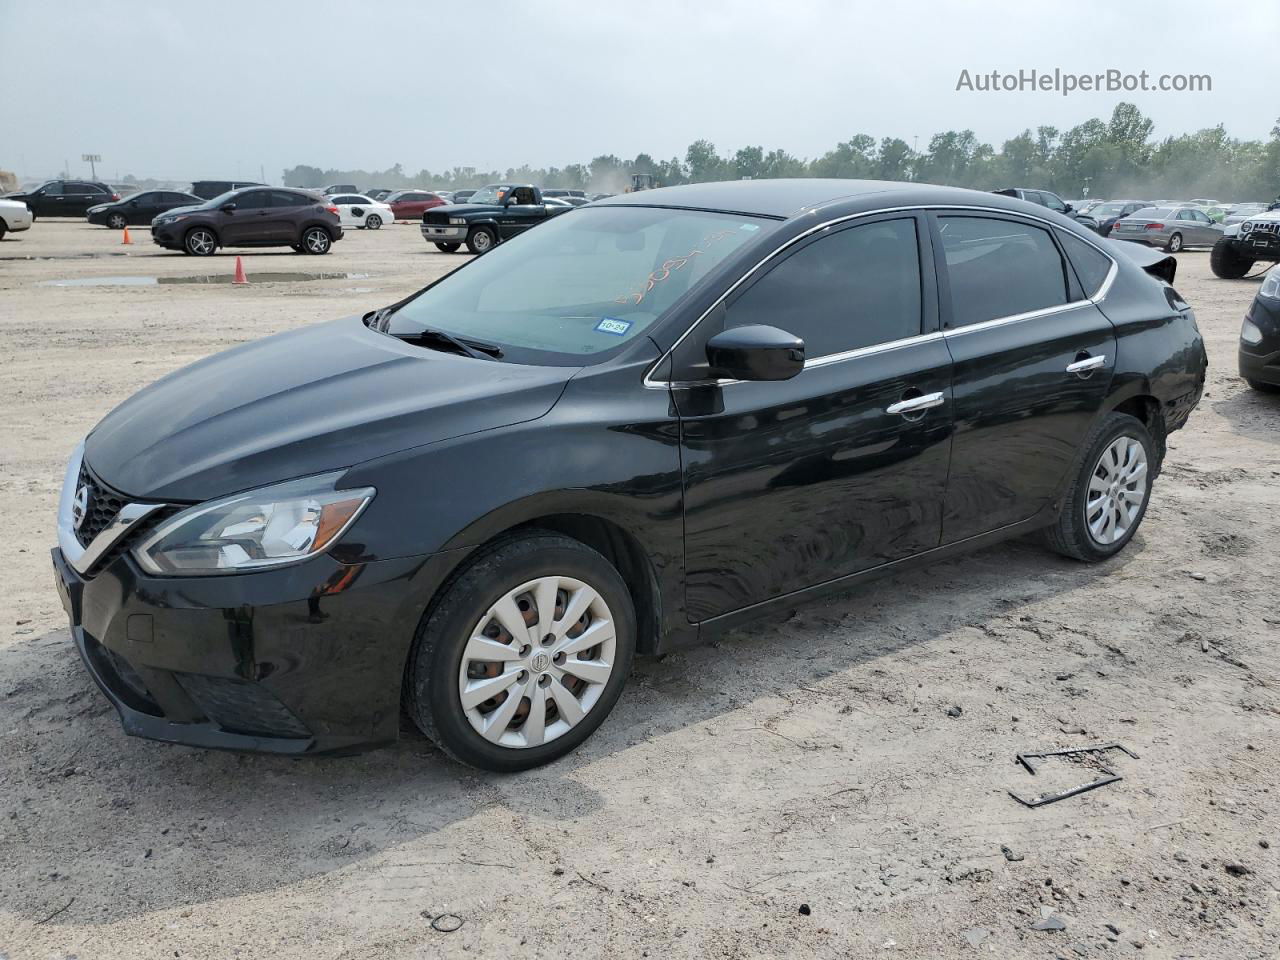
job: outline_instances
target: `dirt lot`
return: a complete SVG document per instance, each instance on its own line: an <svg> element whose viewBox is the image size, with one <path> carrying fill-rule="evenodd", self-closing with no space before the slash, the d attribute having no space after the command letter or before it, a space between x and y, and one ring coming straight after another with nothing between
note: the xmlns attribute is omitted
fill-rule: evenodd
<svg viewBox="0 0 1280 960"><path fill-rule="evenodd" d="M104 228L44 221L0 243L0 506L10 521L0 602L0 957L409 958L445 956L666 957L1275 957L1280 946L1280 605L1280 398L1253 394L1235 377L1235 335L1257 283L1214 280L1202 251L1180 254L1180 291L1196 306L1212 357L1208 392L1186 429L1175 435L1142 532L1116 563L1079 566L1021 541L874 585L662 661L640 661L615 715L573 757L519 777L480 774L447 761L419 736L360 758L301 761L206 752L130 739L76 660L53 586L48 553L65 456L97 419L140 386L192 360L252 337L385 304L462 261L425 247L413 226L351 233L327 258L271 252L244 256L251 286L162 284L70 287L45 284L85 278L231 276L233 255L200 260L158 251L140 228L130 248ZM1059 763L1035 779L1012 762L1015 752L1120 740L1141 758L1116 758L1122 781L1051 806L1026 810L1007 795L1092 780L1096 770ZM355 274L310 282L261 282L268 271ZM454 933L432 929L440 913L462 918ZM1032 930L1050 912L1066 930Z"/></svg>

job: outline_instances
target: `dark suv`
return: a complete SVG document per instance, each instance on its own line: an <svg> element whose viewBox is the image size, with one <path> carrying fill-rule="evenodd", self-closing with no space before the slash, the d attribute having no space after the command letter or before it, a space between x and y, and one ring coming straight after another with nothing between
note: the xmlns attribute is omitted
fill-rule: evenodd
<svg viewBox="0 0 1280 960"><path fill-rule="evenodd" d="M288 246L299 252L318 255L328 253L332 242L342 238L338 209L318 195L287 189L252 187L227 192L198 206L178 210L156 217L151 226L153 241L160 246L198 256L212 255L220 247Z"/></svg>
<svg viewBox="0 0 1280 960"><path fill-rule="evenodd" d="M33 218L41 216L84 216L90 206L119 200L120 196L104 184L99 182L72 180L51 180L31 191L6 194L4 198L24 202L32 212Z"/></svg>

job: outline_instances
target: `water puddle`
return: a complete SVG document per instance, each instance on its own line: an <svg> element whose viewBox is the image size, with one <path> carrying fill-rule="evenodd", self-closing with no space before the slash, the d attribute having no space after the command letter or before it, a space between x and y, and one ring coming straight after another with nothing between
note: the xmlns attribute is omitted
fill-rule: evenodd
<svg viewBox="0 0 1280 960"><path fill-rule="evenodd" d="M67 287L135 286L182 284L232 284L234 277L232 273L211 275L163 277L149 276L124 276L88 277L43 281L36 284L40 286ZM265 271L248 273L249 283L281 283L323 280L368 280L372 275L365 273L333 272L276 272Z"/></svg>

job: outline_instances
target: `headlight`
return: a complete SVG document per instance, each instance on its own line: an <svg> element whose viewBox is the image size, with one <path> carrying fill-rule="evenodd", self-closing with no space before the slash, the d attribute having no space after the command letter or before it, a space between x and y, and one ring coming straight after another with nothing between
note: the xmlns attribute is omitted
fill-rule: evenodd
<svg viewBox="0 0 1280 960"><path fill-rule="evenodd" d="M178 215L176 216L167 216L157 218L153 221L155 225L167 225L179 222L187 218L186 215Z"/></svg>
<svg viewBox="0 0 1280 960"><path fill-rule="evenodd" d="M1251 221L1246 221L1241 224L1241 232L1246 234L1252 231L1253 225Z"/></svg>
<svg viewBox="0 0 1280 960"><path fill-rule="evenodd" d="M457 217L450 217L448 221L450 225L465 225L467 221L463 218Z"/></svg>
<svg viewBox="0 0 1280 960"><path fill-rule="evenodd" d="M1267 272L1259 291L1259 296L1274 299L1280 299L1280 267L1274 267Z"/></svg>
<svg viewBox="0 0 1280 960"><path fill-rule="evenodd" d="M209 575L252 571L297 562L319 554L336 542L376 494L375 488L334 489L341 472L285 482L194 506L171 517L132 551L135 558L147 572L159 575Z"/></svg>
<svg viewBox="0 0 1280 960"><path fill-rule="evenodd" d="M1262 342L1263 336L1261 331L1252 321L1245 319L1242 324L1240 335L1240 340L1249 345L1256 345Z"/></svg>

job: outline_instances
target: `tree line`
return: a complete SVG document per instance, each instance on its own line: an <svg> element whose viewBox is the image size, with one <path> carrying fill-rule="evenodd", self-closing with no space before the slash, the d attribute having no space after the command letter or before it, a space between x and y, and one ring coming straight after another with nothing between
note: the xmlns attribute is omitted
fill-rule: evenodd
<svg viewBox="0 0 1280 960"><path fill-rule="evenodd" d="M747 146L724 156L705 138L690 144L683 156L661 161L644 152L628 160L609 154L563 167L534 168L528 165L485 171L470 167L408 173L400 163L381 171L325 169L302 164L284 171L284 185L317 188L333 183L355 183L359 189L419 187L459 190L505 180L606 193L622 192L634 173L651 174L663 185L747 178L810 177L864 178L945 184L987 190L1014 185L1049 189L1069 199L1084 196L1147 199L1203 197L1221 200L1268 200L1280 194L1280 119L1266 141L1230 138L1222 125L1153 140L1154 123L1133 104L1120 102L1107 120L1092 118L1064 132L1050 125L1027 129L996 148L980 141L971 130L935 133L921 151L899 138L857 134L814 159L799 158L782 149Z"/></svg>

